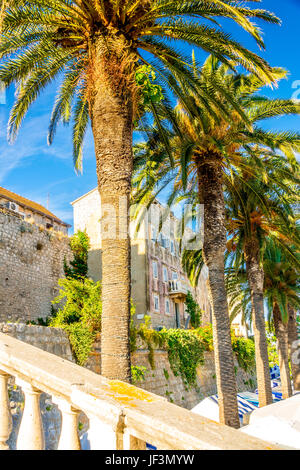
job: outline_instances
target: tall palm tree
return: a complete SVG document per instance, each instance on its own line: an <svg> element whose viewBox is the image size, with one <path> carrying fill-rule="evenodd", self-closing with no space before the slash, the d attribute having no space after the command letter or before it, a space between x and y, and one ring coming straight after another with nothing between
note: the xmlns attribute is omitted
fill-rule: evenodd
<svg viewBox="0 0 300 470"><path fill-rule="evenodd" d="M130 320L130 242L128 232L128 205L131 186L132 164L132 137L134 116L140 91L135 79L137 68L144 64L153 66L162 85L170 88L173 92L177 92L177 80L183 80L192 87L193 77L184 57L176 49L176 44L186 43L213 53L226 63L233 61L256 73L266 84L273 81L272 69L264 60L235 41L219 27L208 26L198 20L209 20L216 26L216 18L230 18L253 36L259 45L263 45L260 31L252 21L252 17L273 23L280 22L273 14L260 9L251 9L233 0L190 0L186 2L175 0L1 0L0 23L1 29L0 52L1 57L0 80L8 86L17 82L16 100L11 112L8 130L10 139L14 138L29 107L48 84L57 78L61 79L57 96L52 113L48 141L52 142L57 125L61 120L67 123L73 118L73 145L75 166L80 168L83 139L90 119L94 138L98 181L102 205L102 216L110 231L104 235L102 227L102 298L103 302L102 325L102 372L106 377L130 380L129 324Z"/></svg>
<svg viewBox="0 0 300 470"><path fill-rule="evenodd" d="M135 77L137 67L142 64L153 64L162 82L176 90L176 78L185 76L185 81L191 75L183 57L170 43L184 41L213 52L224 61L233 60L239 62L267 82L272 82L271 68L261 58L244 48L218 29L205 26L197 20L202 19L215 21L216 17L232 18L255 38L259 45L263 45L259 30L250 20L255 17L275 23L279 20L270 13L260 10L251 10L229 0L179 2L175 0L1 0L1 38L0 51L2 59L0 78L7 86L14 82L18 83L17 96L10 116L8 133L10 138L14 138L23 118L31 104L49 83L59 76L63 75L52 114L48 142L52 142L58 122L62 120L69 123L72 114L74 119L73 136L75 165L80 166L82 142L90 118L93 132L97 166L98 186L100 192L105 223L109 228L109 233L102 233L103 287L102 373L111 378L130 379L130 360L128 336L130 315L130 244L128 232L128 204L131 185L132 161L132 132L138 92Z"/></svg>
<svg viewBox="0 0 300 470"><path fill-rule="evenodd" d="M231 184L227 184L226 195L226 212L228 235L226 262L226 283L231 321L241 312L245 322L253 320L253 294L246 260L247 248L250 239L256 242L259 247L257 258L253 261L263 269L262 282L263 286L261 294L263 303L267 292L269 297L276 291L277 296L270 308L276 322L276 331L280 338L280 354L284 378L285 399L291 391L289 382L286 378L286 366L288 361L287 348L287 339L288 331L287 326L280 318L280 308L285 312L289 301L289 314L297 306L296 285L291 292L291 286L297 278L296 266L300 266L297 256L297 250L295 246L290 247L288 243L297 235L296 227L289 221L293 216L292 207L284 200L292 191L294 176L290 175L291 180L289 186L285 183L284 198L279 188L275 184L276 180L274 176L268 184L258 179L251 179L246 182L238 177L232 179ZM194 252L185 251L183 257L184 266L190 278L196 282L203 265L201 250ZM261 337L264 330L257 332L257 326L254 324L254 336L256 340L256 364L259 357L265 366L267 378L269 376L269 367L267 345L262 348ZM272 253L283 258L283 252L279 250L279 246L275 251L271 241L275 239L278 245L287 252L288 258L283 265L270 260ZM281 187L282 181L287 180L287 174L288 168L281 158L281 170L277 175L277 182ZM299 367L294 363L293 374L296 385L299 372ZM283 282L283 274L289 281L289 285ZM292 336L293 340L297 339L293 328ZM276 273L279 268L281 277ZM259 352L257 346L258 340L260 347ZM271 171L276 174L276 168Z"/></svg>
<svg viewBox="0 0 300 470"><path fill-rule="evenodd" d="M269 313L273 318L277 343L282 391L283 398L287 398L292 395L292 388L289 365L289 352L288 329L289 314L288 307L300 308L300 290L299 275L300 259L298 255L298 263L293 265L291 260L275 242L269 241L264 256L264 269L265 275L264 286L264 290L268 305Z"/></svg>
<svg viewBox="0 0 300 470"><path fill-rule="evenodd" d="M265 276L263 260L267 237L277 238L288 251L287 241L291 241L294 237L299 242L293 218L293 211L285 197L292 190L294 177L283 159L279 157L273 160L273 164L269 171L268 183L260 179L248 180L246 184L239 179L233 178L231 188L227 193L227 214L229 239L226 245L232 254L231 262L239 271L241 266L245 265L245 271L250 291L254 334L256 350L256 360L258 384L266 382L268 395L259 396L260 404L267 404L271 399L269 368L267 344L265 329L264 302L264 284ZM263 388L259 386L259 393L263 393ZM292 184L287 184L288 178ZM280 187L284 188L283 192Z"/></svg>
<svg viewBox="0 0 300 470"><path fill-rule="evenodd" d="M206 86L219 104L223 117L209 112L199 101L195 95L184 95L184 108L181 103L173 110L168 108L165 112L167 122L164 131L176 165L172 166L166 156L164 140L159 141L160 129L155 129L152 133L148 132L148 141L136 146L135 150L137 175L135 181L137 191L135 199L141 203L147 200L151 202L161 190L171 184L173 188L169 200L171 205L181 193L197 194L197 200L204 205L204 241L202 253L204 261L209 270L209 287L213 313L214 343L221 422L237 425L236 386L230 335L230 327L224 278L224 255L226 248L226 231L225 208L223 188L230 180L230 172L237 168L241 170L240 177L262 173L267 176L264 168L275 151L279 149L295 162L294 152L300 148L300 135L287 132L268 132L257 126L261 120L275 116L299 112L299 106L289 100L272 100L256 94L264 83L252 75L236 75L232 73L214 57L210 57L202 67L199 79L202 87ZM269 371L261 359L257 361L261 406L272 402ZM263 312L255 305L256 326L264 332ZM218 78L227 92L226 96L212 89L211 84L212 76L214 81ZM190 114L186 111L186 101L194 113ZM263 342L259 340L257 346L258 355ZM244 116L237 112L237 108L242 108ZM149 200L149 192L153 194ZM261 157L270 154L267 158Z"/></svg>
<svg viewBox="0 0 300 470"><path fill-rule="evenodd" d="M288 312L289 316L288 325L288 332L289 352L289 356L291 367L292 372L293 382L294 391L300 391L300 376L299 345L299 339L300 339L298 330L297 313L296 309L292 306L288 304Z"/></svg>

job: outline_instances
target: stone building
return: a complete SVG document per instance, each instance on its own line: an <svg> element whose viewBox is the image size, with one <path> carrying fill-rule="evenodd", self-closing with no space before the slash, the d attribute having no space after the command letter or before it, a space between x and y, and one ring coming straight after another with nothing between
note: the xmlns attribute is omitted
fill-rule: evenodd
<svg viewBox="0 0 300 470"><path fill-rule="evenodd" d="M3 207L19 215L24 221L45 227L47 229L53 229L54 231L61 232L67 235L70 225L62 221L47 209L41 205L37 203L12 192L4 188L0 187L0 207Z"/></svg>
<svg viewBox="0 0 300 470"><path fill-rule="evenodd" d="M71 256L68 236L60 231L48 231L43 224L39 225L25 221L22 213L0 206L0 321L29 321L47 317L51 312L51 302L58 293L58 280L64 276L63 264L65 256L68 261Z"/></svg>
<svg viewBox="0 0 300 470"><path fill-rule="evenodd" d="M150 219L145 218L142 222L138 231L136 231L136 223L131 222L131 260L132 282L132 298L136 308L136 321L143 321L145 314L150 315L153 328L160 328L165 326L169 328L185 326L188 320L185 308L185 299L188 291L191 291L204 313L203 323L211 321L210 307L206 285L207 271L203 270L197 288L192 288L182 268L177 240L175 236L174 227L177 220L172 214L166 220L161 231L158 228L158 219L155 210ZM100 196L97 187L91 191L72 202L74 214L74 231L85 229L90 238L91 248L89 254L89 276L96 281L101 279L101 241L100 228L101 206ZM156 201L153 207L159 210L164 208Z"/></svg>

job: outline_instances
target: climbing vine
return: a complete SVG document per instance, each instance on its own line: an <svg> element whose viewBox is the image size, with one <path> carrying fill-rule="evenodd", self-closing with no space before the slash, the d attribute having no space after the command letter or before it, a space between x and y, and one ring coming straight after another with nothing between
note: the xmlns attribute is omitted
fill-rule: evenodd
<svg viewBox="0 0 300 470"><path fill-rule="evenodd" d="M175 329L165 329L160 332L164 340L164 342L168 355L170 366L175 376L180 375L187 389L196 384L197 372L197 367L204 364L204 346L199 339L191 330Z"/></svg>
<svg viewBox="0 0 300 470"><path fill-rule="evenodd" d="M193 328L197 328L201 326L202 311L199 306L197 302L194 299L190 291L187 294L185 302L186 306L186 313L191 316L190 317L190 323Z"/></svg>

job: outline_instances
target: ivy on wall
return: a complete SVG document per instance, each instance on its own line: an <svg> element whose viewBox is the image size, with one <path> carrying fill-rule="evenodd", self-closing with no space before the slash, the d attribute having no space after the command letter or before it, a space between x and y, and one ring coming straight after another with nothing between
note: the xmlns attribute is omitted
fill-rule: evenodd
<svg viewBox="0 0 300 470"><path fill-rule="evenodd" d="M185 302L186 306L186 312L190 317L190 323L192 327L192 328L196 328L200 327L201 323L202 315L203 313L198 304L194 299L190 291L188 291Z"/></svg>
<svg viewBox="0 0 300 470"><path fill-rule="evenodd" d="M198 366L204 364L204 351L213 351L213 333L211 324L195 329L188 330L180 329L163 329L158 332L150 328L151 318L146 316L143 325L135 326L132 320L131 336L132 340L131 347L132 352L137 349L136 343L138 337L145 342L149 351L149 363L152 369L156 368L154 359L155 348L158 347L167 351L170 366L175 376L181 376L181 377L187 389L196 385L197 371ZM252 372L255 367L255 355L254 342L250 339L236 337L232 330L232 346L238 362L239 366L247 372Z"/></svg>

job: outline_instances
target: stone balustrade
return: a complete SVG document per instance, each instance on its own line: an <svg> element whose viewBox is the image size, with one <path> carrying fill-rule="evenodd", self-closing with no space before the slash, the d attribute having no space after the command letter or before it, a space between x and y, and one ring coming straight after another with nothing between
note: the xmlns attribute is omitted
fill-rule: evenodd
<svg viewBox="0 0 300 470"><path fill-rule="evenodd" d="M15 377L15 383L21 387L25 396L25 404L17 441L17 449L37 450L45 449L44 436L40 410L40 394L44 392L52 396L52 401L59 407L62 417L62 423L58 449L79 450L81 446L78 431L78 414L83 411L89 419L89 440L91 450L146 450L146 442L160 449L193 450L211 449L216 450L244 449L259 450L277 448L270 444L209 420L168 402L163 398L123 382L109 380L73 363L4 334L0 332L0 450L9 449L7 444L12 428L12 423L8 393L8 382L10 377Z"/></svg>

